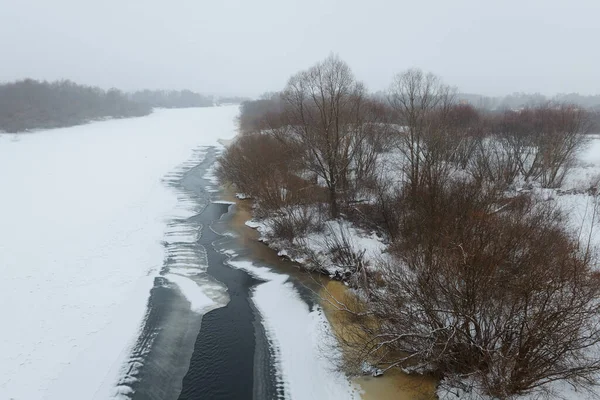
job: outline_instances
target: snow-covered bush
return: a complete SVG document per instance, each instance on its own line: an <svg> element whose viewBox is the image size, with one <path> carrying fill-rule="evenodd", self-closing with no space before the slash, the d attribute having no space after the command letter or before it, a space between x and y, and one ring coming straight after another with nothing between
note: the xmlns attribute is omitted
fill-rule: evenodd
<svg viewBox="0 0 600 400"><path fill-rule="evenodd" d="M253 197L262 238L284 255L306 267L347 282L355 289L353 303L343 307L359 326L351 345L356 351L354 372L366 361L383 370L398 367L411 371L430 371L456 387L463 381L473 392L504 399L538 390L555 379L574 383L591 382L600 368L600 358L593 355L600 337L598 322L600 279L592 269L594 247L577 241L579 237L591 239L595 220L576 232L572 220L551 206L563 207L572 200L584 215L589 215L587 203L569 197L577 187L586 187L585 195L592 193L587 182L574 185L568 174L587 136L587 113L575 107L551 104L507 112L485 113L455 101L454 90L432 75L413 69L397 76L386 96L370 96L345 63L335 56L293 76L282 93L254 105L265 113L248 112L253 129L262 132L252 139L245 136L222 157L222 176ZM381 256L386 248L394 257ZM559 192L564 182L571 186Z"/></svg>
<svg viewBox="0 0 600 400"><path fill-rule="evenodd" d="M383 367L402 366L410 370L427 371L452 380L471 379L483 393L501 399L536 391L545 384L558 379L581 385L600 371L600 361L595 352L600 341L600 275L593 270L591 260L565 226L565 216L549 202L523 195L506 199L501 191L483 189L473 182L459 181L446 186L426 188L414 197L411 193L404 203L400 234L391 247L393 261L379 265L378 280L364 280L362 304L366 311L357 317L365 338L357 349L361 357Z"/></svg>
<svg viewBox="0 0 600 400"><path fill-rule="evenodd" d="M298 205L285 207L280 209L276 212L268 219L268 223L272 236L280 240L291 242L298 237L302 237L314 232L318 232L323 230L323 213L318 206L312 205Z"/></svg>
<svg viewBox="0 0 600 400"><path fill-rule="evenodd" d="M359 247L354 239L352 233L347 225L340 223L336 226L329 224L327 225L328 233L324 238L324 245L326 249L328 258L333 268L334 274L335 278L341 280L347 280L351 278L359 279L367 274L366 268L368 261L365 255L368 249Z"/></svg>

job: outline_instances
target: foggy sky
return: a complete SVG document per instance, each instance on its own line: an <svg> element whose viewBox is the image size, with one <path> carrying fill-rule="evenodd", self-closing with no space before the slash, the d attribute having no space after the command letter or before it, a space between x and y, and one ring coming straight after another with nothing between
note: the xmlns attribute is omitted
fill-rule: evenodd
<svg viewBox="0 0 600 400"><path fill-rule="evenodd" d="M357 76L372 90L386 89L394 73L413 66L435 73L464 92L501 95L517 91L536 92L550 95L561 92L600 93L600 0L362 0L168 0L0 0L0 82L28 77L51 80L67 78L80 83L131 90L144 88L189 89L209 93L254 95L283 88L290 75L313 64L333 52L348 62Z"/></svg>

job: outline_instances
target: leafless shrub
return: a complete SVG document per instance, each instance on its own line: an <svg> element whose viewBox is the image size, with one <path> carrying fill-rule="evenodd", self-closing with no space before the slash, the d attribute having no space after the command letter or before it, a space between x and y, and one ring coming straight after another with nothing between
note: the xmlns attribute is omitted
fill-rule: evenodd
<svg viewBox="0 0 600 400"><path fill-rule="evenodd" d="M314 205L303 204L289 207L284 207L274 212L271 212L271 217L269 220L274 237L291 242L296 238L305 236L312 232L323 231L323 210Z"/></svg>
<svg viewBox="0 0 600 400"><path fill-rule="evenodd" d="M493 137L482 137L476 143L476 147L474 153L468 162L467 172L479 183L488 182L499 187L506 188L512 184L519 174L519 160L515 153L507 150L503 143L497 140Z"/></svg>
<svg viewBox="0 0 600 400"><path fill-rule="evenodd" d="M295 174L298 169L298 152L292 144L283 143L269 135L263 134L249 134L241 137L227 149L219 159L217 174L222 181L233 183L238 190L259 200L262 207L266 209L276 209L287 204L293 204L304 201L315 193L309 189L302 190L309 185Z"/></svg>
<svg viewBox="0 0 600 400"><path fill-rule="evenodd" d="M342 280L346 280L352 277L355 280L366 273L365 269L366 265L365 257L366 249L359 249L355 242L353 241L352 236L348 229L348 227L340 223L336 228L328 224L328 234L325 238L325 246L331 260L336 268L341 271L336 278Z"/></svg>
<svg viewBox="0 0 600 400"><path fill-rule="evenodd" d="M478 145L485 132L481 115L473 106L466 104L457 104L450 107L447 116L447 129L452 140L449 147L450 151L448 153L447 161L453 163L462 169L466 169L470 161L474 156L477 150Z"/></svg>
<svg viewBox="0 0 600 400"><path fill-rule="evenodd" d="M375 114L363 84L355 79L350 67L336 56L332 55L305 71L300 72L291 77L282 95L283 107L281 114L270 116L273 123L272 131L275 136L287 142L293 141L302 151L303 168L320 177L327 187L331 217L335 218L339 217L340 201L349 197L348 193L351 188L351 170L358 167L356 155L361 151L363 155L361 165L362 171L367 171L370 157L363 145L374 126L369 118Z"/></svg>
<svg viewBox="0 0 600 400"><path fill-rule="evenodd" d="M496 130L501 138L507 152L518 162L520 174L527 180L531 179L539 181L543 187L557 188L561 185L567 173L575 161L577 152L584 144L591 127L589 116L587 112L575 106L558 104L547 104L538 107L506 112L496 124Z"/></svg>
<svg viewBox="0 0 600 400"><path fill-rule="evenodd" d="M390 189L386 182L379 180L377 186L377 198L371 218L375 224L383 228L388 237L393 241L398 237L401 220L402 205L403 199L403 194L400 188Z"/></svg>
<svg viewBox="0 0 600 400"><path fill-rule="evenodd" d="M460 181L444 187L427 188L405 201L399 238L391 248L396 261L381 265L379 278L365 281L360 307L355 304L350 310L360 327L356 360L370 360L386 369L398 366L421 371L431 371L442 377L473 380L486 394L502 399L543 389L543 385L558 380L566 380L576 385L590 384L600 369L600 361L593 351L600 340L599 311L600 278L565 227L563 214L526 196L506 200L495 190L484 190L475 183Z"/></svg>
<svg viewBox="0 0 600 400"><path fill-rule="evenodd" d="M257 100L243 102L240 106L240 113L238 119L238 124L241 134L258 133L271 128L273 122L269 118L270 115L278 113L281 111L282 103L281 97L279 93L265 93Z"/></svg>

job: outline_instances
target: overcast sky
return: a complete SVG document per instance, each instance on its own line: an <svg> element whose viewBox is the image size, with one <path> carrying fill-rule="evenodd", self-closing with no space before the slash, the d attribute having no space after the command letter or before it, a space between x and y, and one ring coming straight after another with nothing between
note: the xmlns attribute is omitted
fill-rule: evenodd
<svg viewBox="0 0 600 400"><path fill-rule="evenodd" d="M357 76L372 90L386 89L393 74L411 67L418 67L435 73L464 92L498 95L520 91L553 94L560 92L600 93L600 0L361 0L90 0L0 0L0 82L27 77L51 80L65 78L81 83L132 90L143 88L189 89L213 93L253 95L282 88L289 76L334 52L349 63Z"/></svg>

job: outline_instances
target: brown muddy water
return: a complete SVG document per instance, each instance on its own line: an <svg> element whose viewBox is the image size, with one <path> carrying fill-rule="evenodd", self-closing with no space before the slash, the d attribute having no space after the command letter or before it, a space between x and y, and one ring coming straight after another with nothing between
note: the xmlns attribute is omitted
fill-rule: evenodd
<svg viewBox="0 0 600 400"><path fill-rule="evenodd" d="M326 300L328 296L333 296L338 300L343 300L348 293L346 287L339 282L330 280L322 275L309 273L298 268L297 264L278 256L274 250L258 240L259 236L257 231L244 224L251 218L252 201L248 200L239 200L234 197L232 191L228 187L224 191L224 199L236 203L235 209L230 224L237 234L241 245L248 250L251 257L295 278L298 282L306 286L308 290L319 294L320 303L336 335L341 335L343 330L338 328L347 327L350 323L344 313L337 310ZM406 374L399 370L393 370L380 377L363 376L354 378L354 382L361 386L363 392L361 397L365 400L433 400L437 398L435 394L436 380L430 377L425 377Z"/></svg>

